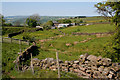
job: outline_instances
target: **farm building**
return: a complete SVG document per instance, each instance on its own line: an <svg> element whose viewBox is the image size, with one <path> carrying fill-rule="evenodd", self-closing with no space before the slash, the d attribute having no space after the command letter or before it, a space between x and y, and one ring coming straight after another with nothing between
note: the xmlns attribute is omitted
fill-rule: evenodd
<svg viewBox="0 0 120 80"><path fill-rule="evenodd" d="M75 26L77 24L75 23L71 23L72 26Z"/></svg>
<svg viewBox="0 0 120 80"><path fill-rule="evenodd" d="M60 24L57 26L58 28L63 27L67 27L71 25L69 24Z"/></svg>
<svg viewBox="0 0 120 80"><path fill-rule="evenodd" d="M53 21L54 26L56 26L56 28L59 24L59 22L55 21Z"/></svg>
<svg viewBox="0 0 120 80"><path fill-rule="evenodd" d="M41 26L36 26L36 28L44 28Z"/></svg>

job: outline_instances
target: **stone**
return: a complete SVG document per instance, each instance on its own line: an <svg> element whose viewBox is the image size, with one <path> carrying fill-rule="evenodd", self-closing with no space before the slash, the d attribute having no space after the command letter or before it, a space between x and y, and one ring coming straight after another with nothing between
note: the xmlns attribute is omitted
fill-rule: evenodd
<svg viewBox="0 0 120 80"><path fill-rule="evenodd" d="M103 60L102 59L102 57L100 55L98 58L97 56L97 61Z"/></svg>
<svg viewBox="0 0 120 80"><path fill-rule="evenodd" d="M57 66L51 66L50 69L52 70L56 70L57 68Z"/></svg>
<svg viewBox="0 0 120 80"><path fill-rule="evenodd" d="M48 62L46 63L50 63L55 60L52 58L47 58L44 60Z"/></svg>
<svg viewBox="0 0 120 80"><path fill-rule="evenodd" d="M93 78L101 78L102 74L98 71L94 71Z"/></svg>
<svg viewBox="0 0 120 80"><path fill-rule="evenodd" d="M73 68L78 68L80 66L77 64L73 64L73 66L72 64Z"/></svg>
<svg viewBox="0 0 120 80"><path fill-rule="evenodd" d="M111 63L111 59L107 58L104 58L101 60L103 65L105 66L109 66Z"/></svg>
<svg viewBox="0 0 120 80"><path fill-rule="evenodd" d="M74 61L74 64L79 64L79 61Z"/></svg>
<svg viewBox="0 0 120 80"><path fill-rule="evenodd" d="M88 61L83 62L86 64L87 64L90 62Z"/></svg>
<svg viewBox="0 0 120 80"><path fill-rule="evenodd" d="M78 41L75 41L74 44L75 45L79 43Z"/></svg>
<svg viewBox="0 0 120 80"><path fill-rule="evenodd" d="M80 61L84 62L87 57L88 57L88 53L83 54L85 55L80 55L80 58L79 56Z"/></svg>
<svg viewBox="0 0 120 80"><path fill-rule="evenodd" d="M88 60L96 62L97 61L97 57L93 55L89 55L87 58Z"/></svg>
<svg viewBox="0 0 120 80"><path fill-rule="evenodd" d="M92 70L86 70L86 73L91 74L92 74Z"/></svg>
<svg viewBox="0 0 120 80"><path fill-rule="evenodd" d="M92 68L91 66L91 70L96 71L98 70L98 68L93 66Z"/></svg>
<svg viewBox="0 0 120 80"><path fill-rule="evenodd" d="M69 68L69 69L72 73L74 69L73 68Z"/></svg>
<svg viewBox="0 0 120 80"><path fill-rule="evenodd" d="M66 43L66 46L71 46L73 44L69 43Z"/></svg>
<svg viewBox="0 0 120 80"><path fill-rule="evenodd" d="M79 66L79 68L80 70L85 71L87 69L81 66Z"/></svg>
<svg viewBox="0 0 120 80"><path fill-rule="evenodd" d="M114 75L110 74L109 73L108 78L112 78L113 76Z"/></svg>
<svg viewBox="0 0 120 80"><path fill-rule="evenodd" d="M101 67L100 67L97 69L101 72L105 69Z"/></svg>
<svg viewBox="0 0 120 80"><path fill-rule="evenodd" d="M109 72L107 71L102 71L103 76L104 75L108 75Z"/></svg>

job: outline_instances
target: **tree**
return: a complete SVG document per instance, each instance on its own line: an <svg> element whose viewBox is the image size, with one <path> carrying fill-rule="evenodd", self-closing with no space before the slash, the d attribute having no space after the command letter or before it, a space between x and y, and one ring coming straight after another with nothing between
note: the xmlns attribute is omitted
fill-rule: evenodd
<svg viewBox="0 0 120 80"><path fill-rule="evenodd" d="M54 25L52 21L49 21L45 24L49 26L53 26Z"/></svg>
<svg viewBox="0 0 120 80"><path fill-rule="evenodd" d="M60 23L71 23L71 20L69 19L61 19L57 21Z"/></svg>
<svg viewBox="0 0 120 80"><path fill-rule="evenodd" d="M0 25L2 25L2 27L5 23L4 16L0 14Z"/></svg>
<svg viewBox="0 0 120 80"><path fill-rule="evenodd" d="M26 19L26 24L30 27L37 27L35 26L40 25L40 18L38 14L35 14L31 16Z"/></svg>
<svg viewBox="0 0 120 80"><path fill-rule="evenodd" d="M10 23L5 23L4 26L14 26Z"/></svg>
<svg viewBox="0 0 120 80"><path fill-rule="evenodd" d="M19 24L21 24L20 20L17 20L13 22L14 26L20 27L21 25Z"/></svg>
<svg viewBox="0 0 120 80"><path fill-rule="evenodd" d="M42 25L44 28L44 29L48 29L46 30L51 29L51 27L55 24L51 21L49 21L47 22Z"/></svg>
<svg viewBox="0 0 120 80"><path fill-rule="evenodd" d="M115 23L116 27L115 33L111 44L110 46L112 47L113 51L110 53L106 55L110 56L114 61L120 61L120 1L116 2L112 2L114 1L110 2L101 2L96 4L95 6L97 9L98 13L102 14L103 15L109 20L111 20L111 22Z"/></svg>

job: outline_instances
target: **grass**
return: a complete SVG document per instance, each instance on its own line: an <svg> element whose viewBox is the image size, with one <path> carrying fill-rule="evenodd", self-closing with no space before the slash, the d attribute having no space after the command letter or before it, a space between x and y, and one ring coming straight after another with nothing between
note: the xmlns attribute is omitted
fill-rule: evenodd
<svg viewBox="0 0 120 80"><path fill-rule="evenodd" d="M2 43L2 67L3 75L4 77L7 73L7 75L12 73L10 72L14 70L15 63L14 65L13 61L16 60L17 56L18 56L18 52L20 52L19 45L20 44L16 44L12 43L13 44L9 43ZM23 50L27 48L29 46L26 45L22 45L21 48Z"/></svg>
<svg viewBox="0 0 120 80"><path fill-rule="evenodd" d="M114 25L106 24L94 24L96 25L83 26L81 26L69 27L61 30L64 32L70 34L73 32L81 32L86 33L84 32L89 33L93 33L102 32L106 32L113 31L115 26Z"/></svg>
<svg viewBox="0 0 120 80"><path fill-rule="evenodd" d="M57 72L58 71L45 70L37 68L34 68L35 72L34 76L31 71L32 70L28 70L24 72L18 71L15 70L15 64L13 63L14 59L15 61L18 55L19 49L19 44L11 43L13 44L9 43L2 43L2 70L3 74L2 77L5 78L56 78L58 77ZM63 72L65 74L61 74L61 78L68 78L66 75L76 78L77 77L76 75L71 73L67 73ZM28 46L24 45L22 45L22 50L26 49Z"/></svg>
<svg viewBox="0 0 120 80"><path fill-rule="evenodd" d="M70 20L73 22L76 20L83 20L83 22L90 23L99 22L103 21L101 22L106 22L105 18L101 17L88 17L84 18L72 19Z"/></svg>
<svg viewBox="0 0 120 80"><path fill-rule="evenodd" d="M39 49L40 53L39 51L39 55L35 56L38 57L36 58L43 59L47 57L51 57L55 58L55 54L57 50L59 53L59 58L64 61L67 60L74 60L79 58L79 55L84 54L86 53L91 54L98 56L100 55L104 57L105 57L104 47L106 43L110 42L111 40L110 36L106 36L99 38L98 38L95 36L64 36L64 37L56 39L56 40L49 41L44 43L44 45L42 45L42 43L36 45L41 46L43 47ZM90 38L92 39L84 43L81 43L79 42L82 41L87 39ZM66 43L70 43L72 45L70 46L66 46ZM79 44L74 44L75 41L76 43L76 41L80 43L77 43ZM53 44L52 45L52 46L49 45Z"/></svg>
<svg viewBox="0 0 120 80"><path fill-rule="evenodd" d="M64 33L71 34L73 32L85 32L90 33L103 32L107 32L115 30L114 29L114 25L106 24L94 24L96 25L82 26L75 26L62 29L60 30L64 32ZM27 35L31 38L35 38L36 40L49 38L50 37L56 36L62 34L56 29L52 30L48 30L33 32L26 32L22 34L12 37L14 38L23 39L23 36Z"/></svg>
<svg viewBox="0 0 120 80"><path fill-rule="evenodd" d="M45 59L46 58L51 57L55 59L56 57L56 52L59 52L59 59L63 60L64 61L68 60L69 61L78 59L81 54L85 54L86 53L98 56L106 57L105 54L104 48L106 43L111 42L111 37L107 35L99 38L94 35L90 36L86 35L82 36L68 35L70 36L65 35L67 36L59 37L56 39L52 40L42 43L41 42L37 43L37 45L39 48L39 53L37 56L33 56L33 58ZM23 72L19 72L15 71L13 62L16 58L19 55L17 54L20 50L19 49L19 44L17 44L3 43L2 48L2 59L3 73L4 71L3 76L6 77L24 78L57 78L57 71L44 70L37 68L35 68L35 75L32 75L32 73L30 70ZM89 33L102 32L107 32L112 31L114 30L114 26L109 24L95 24L97 25L81 26L70 27L66 28L60 30L68 34L70 34L73 32L85 32ZM22 39L24 35L27 35L32 38L35 38L36 40L50 38L48 37L53 37L62 34L56 29L52 30L48 30L33 32L24 32L24 33L13 37L13 38L17 38ZM62 78L68 78L66 75L77 78L77 76L73 74L69 73L62 72ZM23 49L29 46L23 45L22 48ZM66 46L66 43L72 44L70 46ZM80 42L84 40L88 40L89 41L86 42ZM76 44L74 44L74 42L79 42ZM90 40L87 39L90 38L92 39ZM8 55L10 56L5 56Z"/></svg>

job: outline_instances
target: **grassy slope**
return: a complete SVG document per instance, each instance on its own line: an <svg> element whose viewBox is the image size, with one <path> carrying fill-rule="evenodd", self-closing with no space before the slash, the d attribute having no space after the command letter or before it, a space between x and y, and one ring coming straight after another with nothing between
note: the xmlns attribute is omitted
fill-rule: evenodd
<svg viewBox="0 0 120 80"><path fill-rule="evenodd" d="M97 24L93 25L85 26L81 26L69 27L62 30L62 31L66 33L70 33L69 34L73 32L83 32L90 33L103 32L107 32L115 30L114 29L114 25L106 24Z"/></svg>
<svg viewBox="0 0 120 80"><path fill-rule="evenodd" d="M113 31L114 30L114 26L109 24L94 24L96 25L82 26L81 26L70 27L66 28L60 30L66 33L69 34L71 34L73 32L85 32L89 33L100 32L106 32ZM56 29L52 30L48 30L33 32L26 32L22 34L15 36L12 38L16 38L23 39L21 38L25 35L27 35L32 38L34 37L36 39L45 39L51 37L56 36L60 34L62 34Z"/></svg>
<svg viewBox="0 0 120 80"><path fill-rule="evenodd" d="M76 22L78 20L82 20L87 23L88 23L101 22L102 21L106 22L105 18L101 17L88 17L84 18L72 19L71 20L73 23L76 19Z"/></svg>
<svg viewBox="0 0 120 80"><path fill-rule="evenodd" d="M18 54L19 50L20 52L19 45L20 44L16 44L12 43L13 44L9 43L2 43L2 71L4 72L3 75L4 76L6 74L11 74L11 70L12 72L14 70L14 66L15 66L13 63L13 61L17 58ZM21 46L22 50L23 50L27 48L29 46L23 45L22 44L22 48Z"/></svg>
<svg viewBox="0 0 120 80"><path fill-rule="evenodd" d="M86 53L91 54L98 56L100 55L104 57L105 53L104 52L104 48L105 44L111 40L112 39L108 36L103 37L99 38L97 38L94 36L68 36L68 37L66 36L64 37L56 39L58 40L54 40L47 42L45 42L42 49L40 49L40 51L39 55L35 56L38 57L36 58L43 59L47 57L51 57L55 58L55 54L57 50L59 53L59 58L64 61L67 60L73 60L78 59L79 55ZM88 39L86 38L91 38L91 40L87 42L83 43L73 44L73 43L77 41L78 42L82 41ZM72 45L68 47L67 45L66 47L66 43L68 43L72 44ZM41 42L39 45L38 43L38 46L42 44ZM49 45L53 44L52 45L52 46Z"/></svg>
<svg viewBox="0 0 120 80"><path fill-rule="evenodd" d="M100 38L96 38L96 36L65 36L51 41L45 42L43 46L42 43L36 44L40 47L41 46L44 48L39 48L39 55L38 55L32 58L36 58L43 59L47 57L51 57L55 58L56 49L59 53L59 58L64 61L67 60L73 60L78 59L79 55L82 54L87 53L99 56L99 55L103 56L105 55L104 50L104 45L112 39L108 36L105 36ZM90 33L97 32L105 32L112 31L114 28L114 26L107 24L100 24L102 25L97 25L83 26L71 27L63 29L60 29L64 32L70 34L73 32L86 32ZM10 74L11 75L15 77L19 77L22 78L26 77L26 78L30 77L35 78L39 77L50 78L57 77L57 72L47 70L36 70L35 75L32 75L31 71L27 71L23 73L24 72L17 72L13 70L12 70ZM11 65L11 64L14 59L16 55L16 51L17 53L19 50L19 45L15 44L9 45L11 44L3 43L3 56L5 60L3 61L7 62L6 61L8 62L8 66L10 66L14 67L14 65ZM46 31L30 32L26 33L13 37L16 38L22 38L22 36L27 34L31 37L34 37L38 39L44 39L52 36L56 36L56 34L60 34L61 33L56 30L48 30L50 31ZM75 45L73 43L76 41L80 42L81 41L88 39L86 38L90 38L93 39L85 43L79 43ZM9 67L4 67L3 70L5 70L7 74L11 68ZM72 45L69 47L68 48L65 44L67 43L71 43ZM12 57L11 58L9 63L8 58L6 55L10 55L9 54L13 55L8 57ZM50 45L51 43L53 46L52 48ZM70 75L72 74L66 73L64 73ZM67 76L63 75L61 76L65 77ZM7 48L5 47L8 46ZM47 74L46 76L44 75ZM76 77L75 75L74 77ZM14 58L13 57L14 55Z"/></svg>
<svg viewBox="0 0 120 80"><path fill-rule="evenodd" d="M46 70L41 70L38 68L34 68L35 72L34 76L31 71L31 70L26 71L24 72L16 71L15 68L15 64L12 62L17 58L18 54L17 54L19 51L19 44L14 44L6 43L2 43L2 66L3 76L2 74L3 78L10 78L8 77L15 78L57 78L57 72L56 71ZM62 72L63 73L65 74L61 74L61 77L68 78L66 75L68 75L72 77L76 77L74 78L78 77L74 74ZM24 45L22 45L22 50L26 49L28 46Z"/></svg>

